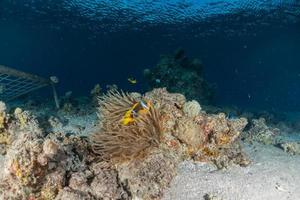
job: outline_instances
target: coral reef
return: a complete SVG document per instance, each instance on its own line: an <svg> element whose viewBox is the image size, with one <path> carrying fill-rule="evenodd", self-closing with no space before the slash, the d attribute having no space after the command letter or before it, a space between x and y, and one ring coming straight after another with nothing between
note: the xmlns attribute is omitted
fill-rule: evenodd
<svg viewBox="0 0 300 200"><path fill-rule="evenodd" d="M45 136L34 116L28 114L28 120L24 126L21 122L20 125L17 120L12 122L10 129L12 129L11 133L18 135L13 135L14 139L5 157L5 170L1 177L0 194L1 199L54 199L60 189L64 188L66 185L67 176L73 171L83 170L85 166L81 159L86 156L81 155L80 149L81 151L80 145L85 145L75 137L71 138L61 135L50 134ZM76 154L71 149L76 147Z"/></svg>
<svg viewBox="0 0 300 200"><path fill-rule="evenodd" d="M4 102L0 101L0 129L4 129L5 128L6 118L6 106Z"/></svg>
<svg viewBox="0 0 300 200"><path fill-rule="evenodd" d="M300 155L300 142L285 142L281 144L280 143L281 148L286 152L292 155Z"/></svg>
<svg viewBox="0 0 300 200"><path fill-rule="evenodd" d="M266 121L264 118L260 118L258 119L253 119L251 125L250 129L243 134L243 138L247 141L252 142L254 141L268 145L274 145L278 143L279 142L277 137L274 137L280 134L280 130L278 128L274 128L267 126Z"/></svg>
<svg viewBox="0 0 300 200"><path fill-rule="evenodd" d="M200 104L197 101L193 100L191 101L189 101L184 104L183 108L183 112L189 117L195 117L200 114L201 108Z"/></svg>
<svg viewBox="0 0 300 200"><path fill-rule="evenodd" d="M129 189L133 199L158 199L163 196L163 192L169 185L172 180L176 174L176 167L178 164L179 160L176 155L166 151L160 150L156 150L144 159L137 159L130 163L119 166L119 177L122 182L127 184L127 188Z"/></svg>
<svg viewBox="0 0 300 200"><path fill-rule="evenodd" d="M3 122L1 141L6 141L3 166L4 169L0 176L0 199L53 199L57 200L102 199L160 199L177 172L177 167L179 163L186 159L209 162L221 169L234 164L245 166L250 163L239 144L240 133L247 124L247 120L243 118L229 119L223 113L215 114L208 114L201 110L201 105L195 100L187 102L184 95L177 93L170 93L164 88L155 89L145 94L120 92L113 88L106 94L99 97L98 120L95 127L84 131L90 130L86 135L82 134L83 129L75 133L62 122L65 112L57 111L56 116L37 117L30 112L17 108L12 116L5 113L5 109L2 110ZM124 115L140 102L147 102L148 108L136 112L133 119L128 125L123 123ZM90 123L86 118L82 118L86 123ZM76 118L81 115L75 114Z"/></svg>
<svg viewBox="0 0 300 200"><path fill-rule="evenodd" d="M5 155L7 151L7 150L11 144L12 141L11 134L9 131L8 126L8 122L10 118L10 117L6 112L6 106L4 102L0 101L0 153L1 155Z"/></svg>
<svg viewBox="0 0 300 200"><path fill-rule="evenodd" d="M190 59L186 56L184 51L182 49L178 49L174 55L168 55L162 56L158 64L153 68L144 70L144 75L147 81L149 89L165 87L171 92L177 92L183 94L186 98L190 100L194 99L198 101L202 104L208 104L212 103L214 97L212 86L205 81L203 77L203 66L201 61L197 59Z"/></svg>
<svg viewBox="0 0 300 200"><path fill-rule="evenodd" d="M224 114L211 115L201 111L201 106L196 100L187 102L184 96L178 93L170 93L164 88L159 88L145 94L144 96L128 94L114 90L111 91L100 99L99 115L102 119L102 123L99 128L99 132L93 135L92 139L95 152L100 154L102 159L113 163L117 166L118 175L121 181L127 185L133 198L149 199L160 198L163 193L163 189L167 187L169 183L176 174L176 167L178 163L184 159L193 159L196 161L201 161L212 162L220 168L225 168L232 164L237 164L243 166L247 166L250 162L244 154L238 141L240 134L247 123L246 118L228 120ZM127 110L140 100L152 102L148 117L154 111L160 120L154 120L145 119L144 121L148 122L148 127L139 122L139 118L144 119L144 116L137 116L137 121L129 126L122 125L122 119ZM154 138L152 133L145 138L149 139L141 142L137 136L143 137L144 134L135 130L143 129L148 129L152 127L153 132L157 134ZM157 129L157 121L161 123L161 128ZM141 147L141 143L144 148L147 148L147 154ZM124 156L126 159L129 155L131 157L124 162ZM156 145L149 145L154 140ZM123 159L116 159L116 157L123 157ZM137 154L143 151L142 156Z"/></svg>

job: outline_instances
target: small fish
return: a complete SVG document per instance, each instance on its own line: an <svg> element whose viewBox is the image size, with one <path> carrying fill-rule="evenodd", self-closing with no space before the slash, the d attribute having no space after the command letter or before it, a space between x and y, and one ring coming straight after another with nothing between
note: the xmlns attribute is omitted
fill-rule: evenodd
<svg viewBox="0 0 300 200"><path fill-rule="evenodd" d="M142 115L148 112L150 108L151 104L150 101L146 103L147 102L141 101L136 103L124 114L124 116L122 120L122 124L125 125L131 124L131 123L135 121L135 117L136 118L140 115Z"/></svg>
<svg viewBox="0 0 300 200"><path fill-rule="evenodd" d="M138 83L137 82L137 80L131 77L127 79L129 82L129 83L134 84Z"/></svg>

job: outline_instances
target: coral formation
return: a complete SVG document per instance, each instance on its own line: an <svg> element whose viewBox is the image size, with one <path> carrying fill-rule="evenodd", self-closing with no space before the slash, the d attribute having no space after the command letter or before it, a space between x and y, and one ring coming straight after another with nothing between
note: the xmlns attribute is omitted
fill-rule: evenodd
<svg viewBox="0 0 300 200"><path fill-rule="evenodd" d="M300 155L300 142L285 142L281 144L280 143L281 148L286 152L292 155Z"/></svg>
<svg viewBox="0 0 300 200"><path fill-rule="evenodd" d="M20 109L16 109L15 114L15 118L11 119L10 123L8 126L8 132L11 134L12 142L5 155L4 164L5 170L0 178L1 182L0 187L0 199L54 199L60 190L67 186L67 177L71 175L73 171L83 171L86 167L83 161L87 156L87 142L76 136L67 136L63 134L51 134L45 135L45 133L39 126L37 119L33 115L26 111L21 111Z"/></svg>
<svg viewBox="0 0 300 200"><path fill-rule="evenodd" d="M175 128L174 135L179 141L188 145L189 145L190 149L191 152L193 148L194 149L197 149L201 147L201 145L203 145L207 139L204 134L201 134L200 132L199 125L196 124L192 119L188 118L184 118L184 119L177 123Z"/></svg>
<svg viewBox="0 0 300 200"><path fill-rule="evenodd" d="M4 129L5 128L6 118L6 106L4 102L0 101L0 129Z"/></svg>
<svg viewBox="0 0 300 200"><path fill-rule="evenodd" d="M183 108L183 112L189 117L195 117L200 114L201 108L200 104L197 101L193 100L191 101L189 101L184 104Z"/></svg>
<svg viewBox="0 0 300 200"><path fill-rule="evenodd" d="M264 118L261 118L257 119L253 119L249 130L245 132L243 136L245 140L250 142L254 141L268 145L274 145L278 143L279 142L277 138L275 136L279 134L280 132L281 131L277 128L274 128L267 126L266 121Z"/></svg>
<svg viewBox="0 0 300 200"><path fill-rule="evenodd" d="M156 150L144 159L142 160L138 159L128 164L120 166L118 170L120 179L122 182L127 184L127 188L129 189L133 199L158 199L162 197L164 191L169 185L172 180L176 174L176 167L179 161L178 156L169 152L161 150Z"/></svg>
<svg viewBox="0 0 300 200"><path fill-rule="evenodd" d="M9 133L8 126L8 122L10 117L6 112L6 106L4 102L0 101L0 153L1 155L5 155L8 148L11 144L11 134Z"/></svg>
<svg viewBox="0 0 300 200"><path fill-rule="evenodd" d="M153 68L144 70L144 75L147 80L148 85L150 89L156 88L165 87L171 92L177 92L183 94L190 100L194 99L198 101L202 104L208 104L212 103L214 97L212 86L205 81L203 77L203 66L201 61L197 59L189 59L185 54L184 50L178 49L174 55L166 55L162 56L158 64Z"/></svg>
<svg viewBox="0 0 300 200"><path fill-rule="evenodd" d="M3 164L4 172L0 177L0 199L54 199L58 200L75 199L160 199L176 174L178 164L185 159L191 159L198 161L211 162L219 168L225 168L232 164L244 166L250 163L239 145L239 135L247 123L245 118L228 119L224 114L208 114L201 110L200 104L195 101L186 101L185 96L178 93L170 93L164 88L158 88L144 94L118 92L115 88L99 98L98 122L93 135L82 136L70 133L61 120L63 116L39 117L40 121L30 112L17 108L12 116L3 113L5 120L3 132L8 134L4 136L9 138ZM133 121L126 125L122 123L123 116L138 102L148 102L150 106L140 112L134 113ZM59 110L57 114L63 114Z"/></svg>

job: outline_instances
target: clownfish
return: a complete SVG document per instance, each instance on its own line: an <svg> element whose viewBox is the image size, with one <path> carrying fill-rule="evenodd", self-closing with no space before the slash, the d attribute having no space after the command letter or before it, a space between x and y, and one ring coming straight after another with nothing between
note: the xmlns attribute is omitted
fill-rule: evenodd
<svg viewBox="0 0 300 200"><path fill-rule="evenodd" d="M135 121L135 117L136 118L140 115L142 115L148 112L151 105L149 100L147 103L143 101L141 101L136 103L124 114L123 120L122 118L122 123L123 125L127 125Z"/></svg>

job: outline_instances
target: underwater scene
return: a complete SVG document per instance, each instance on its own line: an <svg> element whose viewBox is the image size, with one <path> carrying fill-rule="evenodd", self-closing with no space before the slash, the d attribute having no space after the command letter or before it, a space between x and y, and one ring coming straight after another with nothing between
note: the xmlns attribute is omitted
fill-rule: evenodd
<svg viewBox="0 0 300 200"><path fill-rule="evenodd" d="M300 0L0 0L0 200L300 200Z"/></svg>

